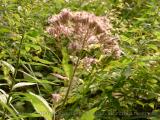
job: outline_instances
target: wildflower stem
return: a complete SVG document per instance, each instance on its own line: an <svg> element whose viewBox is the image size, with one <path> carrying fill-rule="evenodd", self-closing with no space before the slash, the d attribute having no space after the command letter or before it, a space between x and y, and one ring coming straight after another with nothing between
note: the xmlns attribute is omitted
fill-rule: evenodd
<svg viewBox="0 0 160 120"><path fill-rule="evenodd" d="M82 55L82 51L80 54L81 55L79 55L75 65L75 67L73 71L73 73L70 80L68 89L67 90L65 97L63 102L62 107L63 108L66 102L71 88L73 80L74 80L74 77L79 64L80 59ZM86 39L88 35L88 31L89 32L88 30L83 40L82 46L82 50L85 45Z"/></svg>
<svg viewBox="0 0 160 120"><path fill-rule="evenodd" d="M69 84L69 86L66 93L63 104L62 105L62 109L65 104L67 100L69 94L70 88L71 90L72 83L74 79L74 76L76 72L80 59L80 56L79 56L76 62L76 64L71 78Z"/></svg>

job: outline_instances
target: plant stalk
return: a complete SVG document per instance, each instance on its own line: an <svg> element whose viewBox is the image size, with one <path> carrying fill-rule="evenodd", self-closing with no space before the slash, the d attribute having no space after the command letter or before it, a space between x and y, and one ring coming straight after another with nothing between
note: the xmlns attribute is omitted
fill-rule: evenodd
<svg viewBox="0 0 160 120"><path fill-rule="evenodd" d="M63 108L66 102L71 88L74 78L75 74L79 64L80 59L82 55L82 51L80 54L81 55L79 55L75 65L75 67L73 71L73 73L70 80L68 89L67 90L65 97L63 102L62 107ZM83 40L82 48L84 48L88 34L89 34L89 32L88 30Z"/></svg>

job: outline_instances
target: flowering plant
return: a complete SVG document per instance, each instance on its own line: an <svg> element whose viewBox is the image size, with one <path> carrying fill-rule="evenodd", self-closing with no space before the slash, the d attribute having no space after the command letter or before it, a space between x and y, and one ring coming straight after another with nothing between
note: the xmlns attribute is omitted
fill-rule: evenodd
<svg viewBox="0 0 160 120"><path fill-rule="evenodd" d="M66 101L73 82L75 73L78 67L78 66L83 65L86 70L90 70L91 67L92 69L92 64L96 64L100 59L99 57L99 60L96 58L81 54L84 52L80 52L84 50L86 51L90 51L98 48L99 52L100 50L100 55L108 56L112 56L115 58L119 58L121 53L117 40L117 38L112 35L111 31L112 27L108 19L104 16L97 16L91 13L86 12L82 11L78 12L73 12L67 9L63 9L59 14L51 16L48 20L49 25L47 28L47 32L55 38L59 42L60 42L67 39L61 39L65 37L69 39L69 41L67 45L68 50L71 51L69 55L71 59L75 65L72 75L68 78L70 83L67 91L65 96L63 105L64 105Z"/></svg>
<svg viewBox="0 0 160 120"><path fill-rule="evenodd" d="M71 54L79 52L80 50L84 50L88 51L96 47L97 45L102 53L102 54L107 55L112 55L116 58L119 58L121 53L117 40L117 38L112 35L111 32L112 27L108 19L104 16L97 16L91 13L85 12L84 11L78 12L73 12L67 9L63 9L59 14L51 16L48 20L49 26L48 28L47 26L47 32L58 40L59 40L63 37L71 38L68 44L68 49L73 52Z"/></svg>

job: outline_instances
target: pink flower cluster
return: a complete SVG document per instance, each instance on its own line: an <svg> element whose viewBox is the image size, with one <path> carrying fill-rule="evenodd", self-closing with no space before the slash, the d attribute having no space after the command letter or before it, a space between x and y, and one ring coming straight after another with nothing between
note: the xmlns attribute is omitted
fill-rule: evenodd
<svg viewBox="0 0 160 120"><path fill-rule="evenodd" d="M62 96L59 94L55 94L57 93L53 94L52 93L52 98L53 102L57 103L58 102L62 99Z"/></svg>
<svg viewBox="0 0 160 120"><path fill-rule="evenodd" d="M111 33L112 26L111 25L108 19L104 16L97 16L91 13L90 13L83 11L77 12L73 12L67 9L63 9L59 14L51 16L48 20L49 25L47 28L47 32L54 37L60 40L61 37L65 37L70 38L69 45L68 43L68 48L72 51L79 51L85 49L85 50L89 50L93 47L90 47L94 45L99 45L99 47L103 54L109 56L107 55L112 55L116 58L119 58L121 54L121 51L118 44L117 40Z"/></svg>

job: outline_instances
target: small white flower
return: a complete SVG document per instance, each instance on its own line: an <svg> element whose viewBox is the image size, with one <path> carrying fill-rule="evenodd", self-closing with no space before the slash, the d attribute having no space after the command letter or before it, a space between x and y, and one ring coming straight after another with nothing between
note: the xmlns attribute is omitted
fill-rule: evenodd
<svg viewBox="0 0 160 120"><path fill-rule="evenodd" d="M65 2L69 2L71 0L65 0Z"/></svg>
<svg viewBox="0 0 160 120"><path fill-rule="evenodd" d="M19 12L22 11L22 6L18 6L18 8L17 8Z"/></svg>

